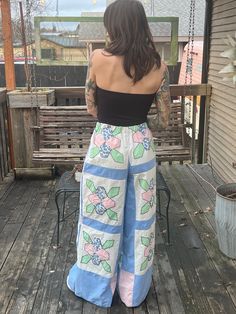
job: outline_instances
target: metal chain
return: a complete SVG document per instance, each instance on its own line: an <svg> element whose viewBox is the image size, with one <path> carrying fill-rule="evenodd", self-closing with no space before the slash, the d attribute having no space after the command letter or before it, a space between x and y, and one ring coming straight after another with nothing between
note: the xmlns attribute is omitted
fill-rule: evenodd
<svg viewBox="0 0 236 314"><path fill-rule="evenodd" d="M31 9L32 1L31 4L29 0L26 0L26 12L27 20L26 18L27 24L27 33L29 40L31 44L32 65L32 69L30 66L31 72L30 70L31 78L31 88L32 86L32 80L33 78L33 82L35 91L36 91L37 84L36 79L36 69L33 54L32 44L33 42L33 37L32 35L33 33L31 19ZM38 96L36 92L36 104L38 107Z"/></svg>
<svg viewBox="0 0 236 314"><path fill-rule="evenodd" d="M189 76L189 81L190 87L189 91L190 91L188 114L188 121L185 122L191 123L192 101L191 91L193 72L193 61L194 43L195 23L195 0L191 0L190 5L189 29L188 36L187 52L186 59L185 79L184 97L186 94L186 86L188 83L188 78Z"/></svg>
<svg viewBox="0 0 236 314"><path fill-rule="evenodd" d="M31 121L32 125L34 125L38 126L39 124L39 105L37 87L36 76L36 72L34 58L32 44L33 46L33 39L32 32L33 34L32 25L32 19L31 15L32 7L31 9L32 1L33 0L26 0L26 25L27 37L29 41L30 45L29 47L30 53L27 54L32 56L32 63L29 67L29 73L31 100ZM36 101L36 109L34 112L34 102L33 91L32 80L33 82ZM33 141L33 145L34 149L36 147L35 138L35 131L34 134L33 138L32 136ZM35 122L34 119L34 115L35 117ZM34 114L35 111L35 116Z"/></svg>

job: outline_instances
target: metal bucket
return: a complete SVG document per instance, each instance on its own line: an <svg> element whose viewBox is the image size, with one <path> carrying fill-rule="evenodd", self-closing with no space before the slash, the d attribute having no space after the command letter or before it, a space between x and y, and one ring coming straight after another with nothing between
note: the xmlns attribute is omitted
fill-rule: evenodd
<svg viewBox="0 0 236 314"><path fill-rule="evenodd" d="M220 186L216 189L215 217L218 241L220 250L227 256L232 258L236 258L236 200L226 196L236 193L236 183L230 183L228 184L224 184Z"/></svg>

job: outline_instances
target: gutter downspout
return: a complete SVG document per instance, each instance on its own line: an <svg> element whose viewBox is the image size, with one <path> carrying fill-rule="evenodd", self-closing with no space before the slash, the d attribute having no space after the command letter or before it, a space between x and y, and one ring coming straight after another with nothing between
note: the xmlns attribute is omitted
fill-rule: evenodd
<svg viewBox="0 0 236 314"><path fill-rule="evenodd" d="M208 83L209 60L210 56L211 31L212 25L213 0L206 0L205 20L204 33L203 59L202 76L202 83ZM200 107L199 129L198 157L197 163L202 163L203 159L203 153L204 135L204 131L205 109L205 96L201 96Z"/></svg>

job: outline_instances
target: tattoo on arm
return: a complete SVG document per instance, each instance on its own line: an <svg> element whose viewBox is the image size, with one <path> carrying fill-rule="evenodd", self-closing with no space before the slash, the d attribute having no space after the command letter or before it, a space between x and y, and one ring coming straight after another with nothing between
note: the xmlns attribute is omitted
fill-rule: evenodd
<svg viewBox="0 0 236 314"><path fill-rule="evenodd" d="M156 95L156 103L159 120L160 127L165 128L168 126L170 111L170 107L171 101L169 85L169 74L167 66L166 69L164 73L162 84Z"/></svg>
<svg viewBox="0 0 236 314"><path fill-rule="evenodd" d="M88 68L86 81L85 88L85 98L88 112L94 116L96 117L97 116L96 97L96 83L95 81L91 76L92 61L93 55L92 53L89 63Z"/></svg>

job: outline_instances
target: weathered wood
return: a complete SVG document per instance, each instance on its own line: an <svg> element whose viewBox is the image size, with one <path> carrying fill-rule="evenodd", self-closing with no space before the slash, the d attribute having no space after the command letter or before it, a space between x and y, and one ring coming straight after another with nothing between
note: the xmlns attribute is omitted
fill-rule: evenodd
<svg viewBox="0 0 236 314"><path fill-rule="evenodd" d="M16 313L20 310L23 313L27 313L31 312L34 304L40 282L42 277L42 273L46 266L48 253L52 249L50 245L52 237L55 227L55 210L54 196L52 192L55 182L51 182L50 185L46 184L45 187L40 189L40 194L43 201L41 210L44 209L44 204L47 205L45 209L46 213L48 210L49 212L40 217L39 227L36 232L32 237L32 242L22 270L19 278L17 281L17 288L14 292L8 307L9 313ZM49 208L54 209L49 211ZM50 278L50 271L49 276Z"/></svg>
<svg viewBox="0 0 236 314"><path fill-rule="evenodd" d="M211 188L192 173L188 167L176 165L170 167L160 167L171 190L172 196L170 207L170 225L172 245L166 245L162 238L166 239L166 223L164 219L157 222L157 232L154 262L153 284L145 301L141 306L135 309L126 308L119 298L116 292L111 309L101 309L75 296L66 286L66 277L70 268L76 261L76 249L75 245L77 229L77 223L73 216L61 226L62 242L62 247L56 251L54 247L55 241L56 212L53 192L55 181L16 181L4 189L0 184L0 192L3 191L0 206L0 226L4 219L3 233L0 237L2 248L0 255L6 250L4 265L0 271L0 292L1 312L6 313L66 313L90 313L129 314L140 313L145 314L168 313L194 313L198 314L213 313L235 313L236 295L235 261L224 256L218 249L214 229L211 223L210 216L214 216L212 211L195 214L199 210L204 211L214 203L214 196ZM195 165L194 169L215 186L220 183L218 178L213 179L210 167L206 165ZM67 213L75 208L77 202L76 198L71 197L66 207ZM30 194L27 198L27 189ZM183 309L178 308L182 305Z"/></svg>
<svg viewBox="0 0 236 314"><path fill-rule="evenodd" d="M76 262L77 256L75 246L76 248L77 226L77 220L75 219L66 227L72 228L72 235L69 241L66 245L67 247L68 245L68 252L66 261L65 266L64 276L62 286L59 300L60 308L59 310L58 308L58 313L63 313L82 314L83 310L83 305L85 301L82 299L75 296L68 288L66 283L66 279L70 269L75 262ZM60 250L59 254L61 252L61 248ZM63 245L62 248L64 247Z"/></svg>
<svg viewBox="0 0 236 314"><path fill-rule="evenodd" d="M195 254L204 254L204 250L199 247L199 236L191 222L183 202L179 193L176 188L176 183L172 183L172 173L170 174L173 167L161 168L165 176L168 180L168 184L171 190L172 196L172 202L170 210L171 214L172 232L173 245L168 247L167 250L171 263L173 262L177 284L184 304L186 313L215 313L211 309L207 297L205 296L201 281L199 277L199 271L194 263L192 256L195 252L195 249L199 251ZM173 208L178 208L178 211L177 211ZM185 243L189 240L188 244ZM205 270L205 263L204 268Z"/></svg>
<svg viewBox="0 0 236 314"><path fill-rule="evenodd" d="M187 96L191 95L192 96L203 96L210 95L211 93L211 86L207 84L195 84L191 85L170 85L170 88L171 96L183 96L183 95Z"/></svg>
<svg viewBox="0 0 236 314"><path fill-rule="evenodd" d="M8 124L7 109L6 96L6 92L4 89L0 89L0 183L9 172L10 170L10 163L9 148L10 150L9 143Z"/></svg>
<svg viewBox="0 0 236 314"><path fill-rule="evenodd" d="M60 297L61 292L61 288L63 281L67 279L64 277L65 267L67 257L69 248L68 244L70 240L72 230L67 225L71 223L68 219L63 225L61 231L63 235L61 244L60 248L49 249L47 256L47 263L44 268L37 291L37 294L34 301L33 312L38 313L57 313L57 311L61 309L61 305L58 301ZM56 212L55 204L54 206L54 212ZM55 228L51 229L51 234L54 229ZM55 226L55 224L52 225Z"/></svg>
<svg viewBox="0 0 236 314"><path fill-rule="evenodd" d="M1 310L5 313L12 295L16 288L16 283L19 276L21 272L31 244L31 241L38 227L41 218L45 209L45 199L39 193L32 203L32 207L31 214L27 216L21 228L17 238L12 246L10 251L1 270L0 289L0 302ZM11 278L10 283L8 278Z"/></svg>
<svg viewBox="0 0 236 314"><path fill-rule="evenodd" d="M84 137L85 129L82 129L82 134L79 136L72 132L82 128L94 126L94 121L91 122L91 117L87 114L85 106L70 106L48 107L42 106L40 112L40 150L34 152L33 161L38 162L43 159L43 162L51 163L53 162L52 157L48 158L43 154L39 155L39 153L43 147L50 149L54 147L61 148L67 144L68 149L73 148L73 145L80 144ZM185 134L186 130L181 123L181 119L183 110L181 104L173 104L171 111L169 128L165 131L158 130L158 135L154 134L155 139L158 146L163 144L180 145L180 146L184 144L185 149L189 149L186 145ZM204 95L210 95L211 91L210 85L204 84L187 86L171 85L171 96L181 96L190 94L195 96ZM56 88L56 98L60 99L60 97L69 98L71 97L84 98L84 87L71 87L69 88ZM181 156L180 162L190 159L189 155L184 151ZM177 157L171 157L169 152L167 152L168 157L166 160L171 161L171 159L178 160ZM88 147L89 138L86 135L87 141L83 147ZM61 162L62 164L62 158L57 158ZM69 163L68 158L64 163ZM72 135L68 134L71 130ZM50 137L49 137L45 134L50 134ZM71 163L74 163L74 158ZM166 149L169 151L170 147ZM78 119L80 120L78 125Z"/></svg>
<svg viewBox="0 0 236 314"><path fill-rule="evenodd" d="M169 259L166 252L165 246L160 229L158 222L156 228L156 238L155 251L156 251L155 255L154 264L153 281L156 293L157 293L158 305L160 313L176 313L183 314L185 313L184 309L175 281L172 269L170 263Z"/></svg>
<svg viewBox="0 0 236 314"><path fill-rule="evenodd" d="M157 297L157 293L155 289L153 277L152 280L151 286L146 299L146 305L148 314L160 314L160 311L158 305Z"/></svg>
<svg viewBox="0 0 236 314"><path fill-rule="evenodd" d="M216 236L209 222L204 215L194 213L200 210L198 209L206 210L199 207L198 201L194 199L190 190L191 183L186 178L186 174L181 167L177 172L178 166L173 169L169 169L168 172L171 176L171 189L178 191L180 200L184 203L192 222L199 233L202 242L193 242L193 246L194 248L196 243L196 250L201 250L197 253L195 249L191 251L193 255L192 260L197 268L198 275L204 287L204 290L211 306L214 312L219 312L234 313L235 309L235 297L236 291L235 286L231 283L236 282L235 273L235 263L224 256L219 250ZM183 241L190 241L190 236L184 236ZM206 254L212 258L210 259L204 254ZM204 255L199 255L200 251ZM204 264L204 268L200 267ZM185 181L187 181L187 187ZM206 247L207 253L205 250Z"/></svg>
<svg viewBox="0 0 236 314"><path fill-rule="evenodd" d="M35 107L49 105L49 106L54 104L55 102L55 95L54 90L40 90L36 92L34 91L30 92L26 92L21 90L16 90L7 93L9 105L10 108L33 108Z"/></svg>
<svg viewBox="0 0 236 314"><path fill-rule="evenodd" d="M15 168L14 170L14 174L16 179L25 178L31 179L36 178L50 179L51 178L54 176L54 171L55 173L54 167L50 167L46 168Z"/></svg>

